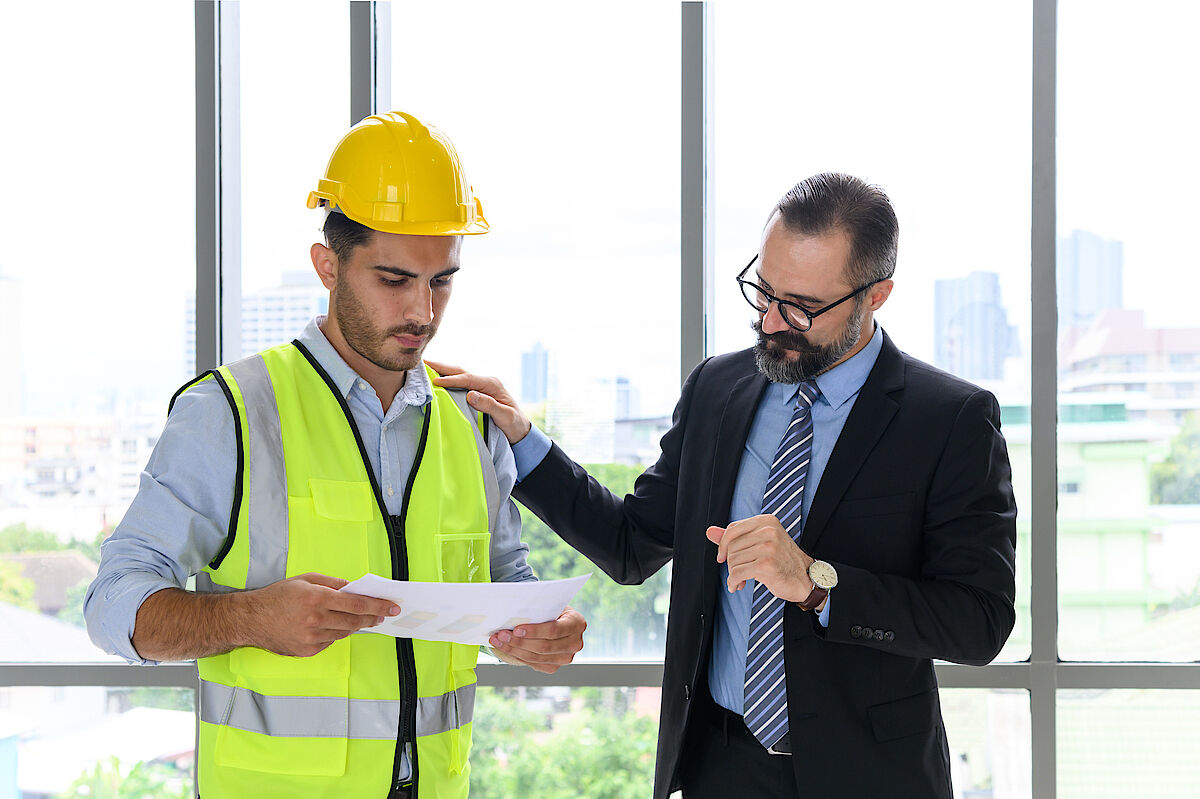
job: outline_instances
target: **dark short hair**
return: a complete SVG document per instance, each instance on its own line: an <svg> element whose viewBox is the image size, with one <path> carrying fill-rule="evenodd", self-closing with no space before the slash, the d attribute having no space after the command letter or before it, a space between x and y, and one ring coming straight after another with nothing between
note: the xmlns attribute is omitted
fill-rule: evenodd
<svg viewBox="0 0 1200 799"><path fill-rule="evenodd" d="M335 254L340 262L347 262L355 248L369 243L374 232L373 230L351 219L342 213L334 211L327 214L323 229L327 245Z"/></svg>
<svg viewBox="0 0 1200 799"><path fill-rule="evenodd" d="M827 172L812 176L798 183L784 195L775 208L788 230L806 235L820 235L839 229L846 231L851 241L851 252L847 277L854 288L893 277L897 255L898 221L889 199L881 188L847 174Z"/></svg>

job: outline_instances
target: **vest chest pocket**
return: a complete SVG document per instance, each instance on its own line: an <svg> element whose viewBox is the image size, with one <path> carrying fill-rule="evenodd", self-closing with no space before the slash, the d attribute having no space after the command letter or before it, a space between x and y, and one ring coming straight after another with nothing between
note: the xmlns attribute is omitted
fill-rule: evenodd
<svg viewBox="0 0 1200 799"><path fill-rule="evenodd" d="M473 583L490 582L490 533L454 533L436 534L435 542L436 573L440 582L464 582Z"/></svg>
<svg viewBox="0 0 1200 799"><path fill-rule="evenodd" d="M369 570L372 560L386 562L386 539L382 534L373 536L373 531L382 530L382 523L370 484L364 481L344 481L310 478L308 484L310 496L289 496L290 531L287 559L287 576L314 572L355 580Z"/></svg>
<svg viewBox="0 0 1200 799"><path fill-rule="evenodd" d="M471 582L475 583L490 582L490 533L447 533L435 535L435 560L436 572L440 582ZM475 645L451 643L451 671L458 673L474 669L477 663L479 648ZM459 683L466 678L455 678Z"/></svg>

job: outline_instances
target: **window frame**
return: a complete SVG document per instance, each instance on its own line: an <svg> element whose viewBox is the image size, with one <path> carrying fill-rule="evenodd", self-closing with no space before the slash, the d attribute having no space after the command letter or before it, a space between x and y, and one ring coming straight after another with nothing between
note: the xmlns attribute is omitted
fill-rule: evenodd
<svg viewBox="0 0 1200 799"><path fill-rule="evenodd" d="M1030 403L1032 504L1025 512L1031 522L1031 655L1028 661L975 667L937 663L938 684L945 688L1025 690L1029 693L1033 797L1053 799L1057 791L1057 692L1061 689L1200 689L1200 663L1066 662L1058 658L1057 435L1057 367L1055 347L1036 347L1032 350ZM226 354L239 354L240 276L239 26L237 2L196 0L196 363L198 371L218 365ZM713 199L712 3L687 0L681 3L682 66L681 161L681 345L680 382L712 350L714 205ZM1056 340L1056 206L1057 0L1032 0L1031 320L1033 341ZM351 123L390 105L391 9L387 1L350 0ZM193 663L167 664L150 669L120 664L13 664L0 664L0 686L198 687L196 667ZM573 663L550 676L500 663L479 665L479 684L485 686L661 686L662 662L612 662Z"/></svg>

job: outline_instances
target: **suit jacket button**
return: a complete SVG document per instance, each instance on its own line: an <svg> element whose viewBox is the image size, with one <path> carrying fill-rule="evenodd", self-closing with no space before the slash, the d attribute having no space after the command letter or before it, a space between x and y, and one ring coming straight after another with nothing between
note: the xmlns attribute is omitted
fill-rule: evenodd
<svg viewBox="0 0 1200 799"><path fill-rule="evenodd" d="M873 632L872 628L867 627L863 626L861 633L862 638L869 639L873 636Z"/></svg>
<svg viewBox="0 0 1200 799"><path fill-rule="evenodd" d="M889 630L884 633L884 640L887 642L892 642L895 637L894 632Z"/></svg>
<svg viewBox="0 0 1200 799"><path fill-rule="evenodd" d="M851 637L856 639L861 637L863 629L860 625L855 625L851 627L850 632Z"/></svg>
<svg viewBox="0 0 1200 799"><path fill-rule="evenodd" d="M880 641L884 640L884 631L876 629L874 632L874 636L875 640Z"/></svg>

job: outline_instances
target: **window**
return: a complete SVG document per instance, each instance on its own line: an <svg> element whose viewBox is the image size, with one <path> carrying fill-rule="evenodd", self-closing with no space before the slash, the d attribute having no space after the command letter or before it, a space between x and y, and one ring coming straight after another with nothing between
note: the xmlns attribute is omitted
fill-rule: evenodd
<svg viewBox="0 0 1200 799"><path fill-rule="evenodd" d="M884 185L898 208L902 230L897 287L879 321L905 350L990 388L1000 398L1020 511L1017 627L1001 662L984 668L938 664L956 790L964 797L1191 796L1200 778L1194 756L1200 557L1197 541L1200 330L1166 287L1185 286L1199 121L1187 97L1200 63L1188 37L1200 20L1187 4L1035 0L983 10L944 0L912 4L714 3L714 127L716 315L708 320L717 353L750 345L749 313L730 281L754 250L769 208L799 177L840 168ZM160 796L190 791L194 669L181 665L139 670L104 658L79 627L78 604L102 535L122 517L173 390L195 371L194 6L127 0L120 7L8 5L0 13L0 69L0 103L22 121L0 129L0 175L25 192L1 222L8 247L0 261L0 794L16 752L26 795L61 795L88 769L101 780L138 762ZM434 354L501 376L544 420L618 489L654 456L678 388L680 4L668 1L582 10L547 2L500 10L487 3L392 4L391 103L445 128L459 147L494 230L476 241ZM350 28L345 3L224 4L240 21L241 106L222 122L237 129L240 159L225 158L221 180L239 187L240 256L225 263L243 311L227 359L283 340L326 305L306 258L321 220L302 203L350 118ZM629 794L645 793L652 764L667 574L659 585L586 597L596 607L619 599L622 614L591 612L587 657L652 660L560 671L565 687L509 686L506 667L480 667L475 795L519 783L578 796L589 757L613 753ZM131 728L155 730L151 749L125 752ZM90 211L78 214L62 190L86 186ZM535 551L558 540L529 522ZM136 221L140 246L115 248ZM36 630L7 642L3 630ZM1059 294L1045 287L1053 263ZM1040 113L1056 92L1057 115ZM1044 219L1059 226L1039 239Z"/></svg>
<svg viewBox="0 0 1200 799"><path fill-rule="evenodd" d="M617 431L631 418L669 416L679 391L679 7L672 3L639 5L635 26L621 10L540 1L523 7L521 16L500 4L407 4L393 6L394 37L392 83L393 105L444 131L453 140L491 226L490 234L466 239L453 296L429 357L499 376L565 450L618 493L629 489L642 467L658 458L658 448L637 446ZM617 586L526 511L522 538L531 546L530 563L544 579L595 571L574 604L587 617L606 617L605 625L591 625L585 657L658 658L664 649L668 568L636 588ZM479 87L521 87L519 92L467 89ZM613 58L613 42L621 42L621 58ZM567 575L543 564L566 564Z"/></svg>
<svg viewBox="0 0 1200 799"><path fill-rule="evenodd" d="M882 186L894 204L900 228L896 289L875 318L902 350L991 389L1003 406L1020 407L1029 404L1029 198L1030 50L1027 2L977 9L942 1L917 3L777 4L768 11L754 4L723 6L714 14L717 61L715 95L717 214L716 247L716 352L728 352L753 344L752 313L732 280L758 249L762 228L775 203L797 181L823 171L847 172ZM1019 507L1029 507L1029 427L1004 419ZM1023 659L1029 648L1027 565L1021 563L1021 617L1002 659ZM803 64L838 66L799 84L778 79L796 72L796 32L805 30ZM855 30L852 39L820 32ZM1021 519L1021 538L1029 536L1028 519Z"/></svg>
<svg viewBox="0 0 1200 799"><path fill-rule="evenodd" d="M1187 77L1200 69L1200 57L1190 48L1176 49L1195 14L1168 3L1150 3L1132 17L1117 5L1066 0L1059 4L1059 236L1083 229L1119 246L1119 258L1098 248L1058 267L1060 276L1072 268L1087 276L1064 301L1081 305L1096 299L1088 293L1101 284L1111 287L1096 325L1109 325L1106 335L1081 338L1075 347L1103 360L1105 373L1135 376L1156 370L1159 383L1168 380L1169 370L1189 361L1163 356L1164 341L1189 354L1200 350L1200 332L1189 309L1160 289L1186 279L1176 252L1186 244L1185 208L1190 201L1190 188L1200 176L1200 161L1174 155L1200 134L1200 121L1189 106L1162 101L1190 85ZM1160 389L1144 420L1113 416L1093 424L1059 425L1059 465L1076 464L1088 475L1075 501L1059 508L1059 559L1071 565L1100 553L1118 572L1098 564L1089 578L1060 591L1063 658L1075 660L1195 660L1200 658L1200 639L1177 633L1193 608L1200 567L1186 541L1200 518L1183 510L1185 503L1200 503L1200 495L1187 495L1188 467L1168 473L1154 466L1187 436L1181 399L1194 407L1200 398L1194 382L1175 382L1171 390ZM1138 402L1127 393L1147 386L1140 380L1098 386L1077 408ZM1135 144L1134 130L1156 130L1156 146L1149 151ZM1162 214L1135 198L1156 195ZM1122 56L1113 58L1112 36L1122 40ZM1172 506L1157 506L1155 496L1171 497ZM1122 166L1137 163L1136 175Z"/></svg>
<svg viewBox="0 0 1200 799"><path fill-rule="evenodd" d="M181 354L185 333L179 311L195 281L193 13L190 5L130 1L117 14L111 6L25 4L0 10L0 71L11 77L0 84L0 106L21 111L0 130L0 175L21 193L3 220L6 249L0 263L0 443L0 613L5 615L0 634L0 661L71 662L112 660L93 646L83 628L78 603L95 572L99 542L121 519L133 494L122 489L122 471L130 458L147 459L133 430L160 427L169 397L182 381Z"/></svg>

